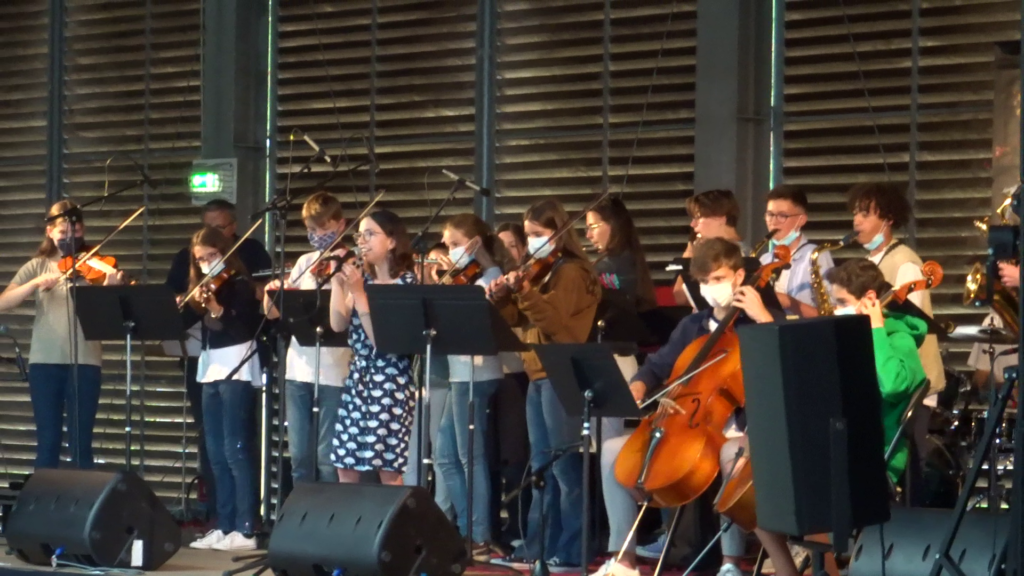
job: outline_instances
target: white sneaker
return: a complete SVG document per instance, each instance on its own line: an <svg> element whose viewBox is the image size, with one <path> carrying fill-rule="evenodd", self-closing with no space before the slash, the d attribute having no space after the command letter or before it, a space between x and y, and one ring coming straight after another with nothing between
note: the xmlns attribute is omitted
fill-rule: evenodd
<svg viewBox="0 0 1024 576"><path fill-rule="evenodd" d="M717 576L743 576L742 570L737 566L731 563L728 563L721 566Z"/></svg>
<svg viewBox="0 0 1024 576"><path fill-rule="evenodd" d="M247 538L242 533L235 531L226 536L221 542L214 544L211 548L216 550L225 551L251 551L257 548L255 537Z"/></svg>
<svg viewBox="0 0 1024 576"><path fill-rule="evenodd" d="M639 576L640 574L638 569L634 568L629 568L615 561L616 559L612 558L607 561L595 572L589 576Z"/></svg>
<svg viewBox="0 0 1024 576"><path fill-rule="evenodd" d="M226 536L220 529L209 531L206 535L195 541L190 544L189 547L195 549L207 550L220 543L225 540Z"/></svg>

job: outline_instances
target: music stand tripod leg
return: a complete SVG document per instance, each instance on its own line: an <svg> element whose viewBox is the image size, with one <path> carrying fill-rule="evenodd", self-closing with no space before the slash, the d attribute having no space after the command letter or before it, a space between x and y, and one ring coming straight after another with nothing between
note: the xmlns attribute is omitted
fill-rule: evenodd
<svg viewBox="0 0 1024 576"><path fill-rule="evenodd" d="M125 429L125 469L130 471L132 466L131 458L132 410L132 347L131 336L134 325L133 320L125 320L124 324L125 330L126 360L126 364Z"/></svg>

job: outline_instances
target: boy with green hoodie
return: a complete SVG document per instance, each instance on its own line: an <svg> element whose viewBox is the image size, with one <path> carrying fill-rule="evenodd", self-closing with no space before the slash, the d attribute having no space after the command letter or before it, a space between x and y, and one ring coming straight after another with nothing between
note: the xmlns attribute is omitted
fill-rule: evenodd
<svg viewBox="0 0 1024 576"><path fill-rule="evenodd" d="M896 435L903 415L914 392L927 381L917 348L924 342L928 330L925 321L916 317L883 309L879 299L889 287L877 265L866 259L854 259L826 272L825 279L832 284L832 292L836 307L835 314L860 314L868 316L871 322L876 369L882 398L882 417L885 437L884 451ZM907 442L902 442L891 460L887 463L889 476L896 482L906 466L908 455Z"/></svg>

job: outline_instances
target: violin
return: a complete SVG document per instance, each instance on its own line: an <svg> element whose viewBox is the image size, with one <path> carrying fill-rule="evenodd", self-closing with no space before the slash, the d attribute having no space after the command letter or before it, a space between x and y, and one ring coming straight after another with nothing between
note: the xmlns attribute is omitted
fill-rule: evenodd
<svg viewBox="0 0 1024 576"><path fill-rule="evenodd" d="M335 275L340 272L344 264L350 262L358 268L362 267L362 259L360 254L358 248L353 248L341 256L336 255L332 255L322 258L312 266L312 272L317 280L319 286L323 286Z"/></svg>
<svg viewBox="0 0 1024 576"><path fill-rule="evenodd" d="M207 303L214 298L224 284L225 284L237 273L232 269L226 268L214 276L210 276L208 280L200 286L194 298L202 307L206 307Z"/></svg>
<svg viewBox="0 0 1024 576"><path fill-rule="evenodd" d="M438 284L453 285L473 285L483 276L483 267L478 261L474 259L461 268L453 268L446 271L438 280ZM470 240L465 247L465 254L468 256L476 253L481 244L481 238L478 236Z"/></svg>
<svg viewBox="0 0 1024 576"><path fill-rule="evenodd" d="M724 486L715 509L748 532L757 527L756 512L756 502L752 468L748 454L744 454L738 460L730 477ZM944 273L940 265L932 260L922 264L922 274L924 278L906 283L890 289L879 298L882 308L892 302L903 302L912 293L935 288L942 282Z"/></svg>
<svg viewBox="0 0 1024 576"><path fill-rule="evenodd" d="M80 255L62 257L57 264L60 272L66 274L74 267L76 275L82 278L92 285L103 285L109 275L119 273L116 257L102 255L98 253L79 261ZM130 284L134 284L135 280L126 280Z"/></svg>
<svg viewBox="0 0 1024 576"><path fill-rule="evenodd" d="M739 339L733 327L740 309L730 306L714 331L691 342L677 359L667 383L667 396L680 407L680 413L656 414L645 417L623 447L616 461L615 476L623 486L634 486L648 496L656 506L671 507L681 506L699 497L718 476L720 451L726 440L722 431L733 412L746 403L740 361ZM746 279L744 285L762 288L790 262L791 254L788 246L775 246L773 261L764 265Z"/></svg>

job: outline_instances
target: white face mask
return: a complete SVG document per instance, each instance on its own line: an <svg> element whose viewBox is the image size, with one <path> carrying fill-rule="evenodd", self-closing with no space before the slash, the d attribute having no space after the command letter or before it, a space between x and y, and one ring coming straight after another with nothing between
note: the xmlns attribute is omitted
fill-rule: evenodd
<svg viewBox="0 0 1024 576"><path fill-rule="evenodd" d="M200 263L200 269L204 275L210 274L210 275L215 276L224 270L225 266L221 260L219 260L212 266L208 263ZM212 275L211 270L213 270Z"/></svg>
<svg viewBox="0 0 1024 576"><path fill-rule="evenodd" d="M735 289L731 282L724 282L716 285L700 284L700 290L701 296L714 308L724 308L729 306L732 302Z"/></svg>
<svg viewBox="0 0 1024 576"><path fill-rule="evenodd" d="M474 260L474 255L467 253L466 246L460 246L449 250L449 257L455 268L463 268Z"/></svg>
<svg viewBox="0 0 1024 576"><path fill-rule="evenodd" d="M549 236L543 237L528 237L528 249L532 257L544 258L551 254L554 248L553 242L549 242Z"/></svg>
<svg viewBox="0 0 1024 576"><path fill-rule="evenodd" d="M856 315L856 306L844 306L840 307L834 309L834 315L838 316L849 315Z"/></svg>

